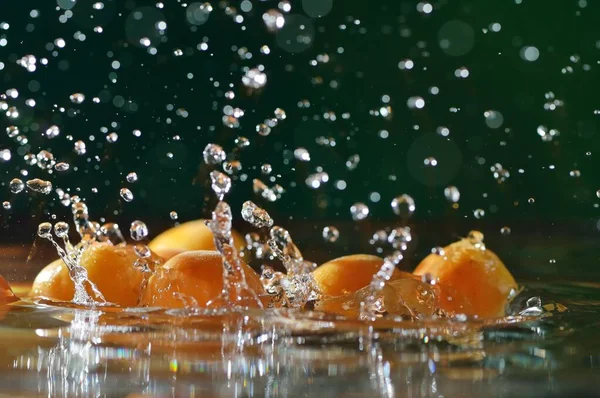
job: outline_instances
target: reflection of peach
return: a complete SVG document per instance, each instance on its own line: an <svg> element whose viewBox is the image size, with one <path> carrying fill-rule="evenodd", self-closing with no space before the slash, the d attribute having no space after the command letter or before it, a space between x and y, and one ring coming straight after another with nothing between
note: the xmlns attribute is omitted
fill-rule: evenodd
<svg viewBox="0 0 600 398"><path fill-rule="evenodd" d="M162 266L157 268L156 272L149 280L147 288L143 296L141 305L175 308L181 308L185 306L185 301L191 299L195 300L199 306L205 306L209 301L219 299L223 288L223 259L220 253L213 251L199 251L187 251L173 257ZM264 293L263 286L257 273L243 262L242 268L244 272L248 286L259 295Z"/></svg>
<svg viewBox="0 0 600 398"><path fill-rule="evenodd" d="M440 296L439 304L440 308L449 312L486 317L502 316L509 297L517 288L516 282L501 260L481 242L470 239L464 239L444 247L444 255L431 254L424 259L413 272L418 275L429 274L439 282ZM474 236L484 238L480 233L474 232Z"/></svg>
<svg viewBox="0 0 600 398"><path fill-rule="evenodd" d="M13 292L10 286L6 280L1 276L0 277L0 304L4 304L16 301L18 300L18 298Z"/></svg>
<svg viewBox="0 0 600 398"><path fill-rule="evenodd" d="M212 232L205 224L205 220L196 220L187 222L167 230L157 236L150 242L149 246L153 251L166 258L172 257L177 250L216 250ZM232 231L235 246L239 250L244 248L245 244L244 240L236 231Z"/></svg>
<svg viewBox="0 0 600 398"><path fill-rule="evenodd" d="M80 265L87 269L89 280L94 282L107 301L123 306L133 306L137 304L143 277L142 272L135 268L134 264L138 258L131 245L113 245L109 243L94 243L83 252ZM34 297L44 297L59 301L69 301L73 299L74 293L74 285L69 275L68 269L62 260L58 259L47 266L40 272L34 281L30 295ZM149 261L163 261L158 256L153 255Z"/></svg>
<svg viewBox="0 0 600 398"><path fill-rule="evenodd" d="M328 296L338 296L355 292L371 283L374 274L378 271L383 263L383 259L377 256L362 254L356 254L342 257L332 260L319 266L313 273L315 279L322 293ZM392 276L391 280L405 278L414 278L411 274L397 270L395 270Z"/></svg>

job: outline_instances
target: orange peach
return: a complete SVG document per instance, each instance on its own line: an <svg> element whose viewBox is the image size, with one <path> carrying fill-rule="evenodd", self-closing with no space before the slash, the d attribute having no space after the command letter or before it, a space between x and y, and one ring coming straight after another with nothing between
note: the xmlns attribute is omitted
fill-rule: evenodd
<svg viewBox="0 0 600 398"><path fill-rule="evenodd" d="M18 299L18 298L13 292L10 286L6 280L1 276L0 277L0 304L5 304L19 300Z"/></svg>
<svg viewBox="0 0 600 398"><path fill-rule="evenodd" d="M322 294L329 296L338 296L353 293L370 284L374 274L378 271L383 263L383 259L377 256L362 254L356 254L338 258L325 263L320 266L313 271L314 278ZM395 270L392 276L391 280L406 278L414 278L410 273Z"/></svg>
<svg viewBox="0 0 600 398"><path fill-rule="evenodd" d="M140 295L143 273L135 268L134 264L138 258L132 245L113 245L109 243L94 243L82 253L80 265L87 270L89 280L94 283L107 301L122 306L136 306ZM73 299L74 293L74 285L69 275L68 268L60 258L42 269L35 279L30 293L31 297L43 297L59 301L69 301ZM150 261L157 261L162 262L161 258L154 254L150 257Z"/></svg>
<svg viewBox="0 0 600 398"><path fill-rule="evenodd" d="M444 247L444 253L438 254L430 254L415 269L414 274L422 276L428 274L439 283L440 298L439 303L440 308L451 313L463 313L469 315L476 315L483 318L500 316L504 315L506 305L510 297L518 287L516 281L499 258L483 244L483 235L479 232L474 231L469 234L469 237Z"/></svg>
<svg viewBox="0 0 600 398"><path fill-rule="evenodd" d="M205 224L205 220L200 219L184 223L169 229L158 235L150 242L149 246L153 251L166 258L172 257L176 251L193 250L216 250L214 243L212 231ZM245 242L242 236L235 231L232 231L235 246L239 251L245 247Z"/></svg>
<svg viewBox="0 0 600 398"><path fill-rule="evenodd" d="M205 306L210 302L220 299L223 287L223 258L219 252L200 250L196 251L187 251L174 256L162 266L157 268L155 274L151 276L140 305L151 306L157 306L171 308L181 308L194 300L201 307ZM264 294L264 290L258 274L246 264L242 262L242 269L245 274L247 285L258 295Z"/></svg>

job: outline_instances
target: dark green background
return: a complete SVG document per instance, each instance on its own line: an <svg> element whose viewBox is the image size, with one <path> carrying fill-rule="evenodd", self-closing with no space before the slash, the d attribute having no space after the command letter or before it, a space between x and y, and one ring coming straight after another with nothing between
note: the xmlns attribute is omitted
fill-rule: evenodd
<svg viewBox="0 0 600 398"><path fill-rule="evenodd" d="M416 238L403 267L410 268L435 245L444 245L473 229L483 229L488 243L520 277L596 279L600 276L595 246L598 239L599 139L596 133L600 106L597 92L600 43L598 2L590 1L449 1L433 2L434 10L429 16L417 11L417 2L391 0L366 2L335 0L330 14L311 20L316 33L311 48L293 55L279 48L275 35L266 32L261 16L265 10L277 7L277 1L253 2L253 11L245 14L245 32L216 3L207 23L192 30L185 18L185 8L168 0L160 11L169 25L162 44L153 36L159 55L149 55L133 41L128 43L127 18L135 10L156 4L150 1L104 1L104 10L92 13L92 1L78 0L67 23L57 20L64 12L51 0L2 2L0 18L11 26L0 34L9 41L0 51L2 89L18 88L21 117L14 122L29 139L29 152L50 149L58 159L80 169L50 178L56 186L84 196L95 219L105 218L126 226L137 217L146 221L154 235L172 224L168 212L176 210L181 221L208 216L216 201L206 185L209 169L202 164L202 150L208 142L219 142L234 158L241 161L250 180L260 176L260 164L269 162L287 191L279 202L267 205L252 193L251 183L235 182L229 199L237 215L242 202L250 198L266 207L279 225L289 228L307 258L318 262L342 254L375 250L366 242L376 229L406 224L392 213L389 203L394 196L407 192L416 200L417 210L409 221ZM13 150L13 160L0 165L1 199L11 201L13 210L0 212L2 243L22 245L24 252L5 251L4 270L17 278L23 272L20 263L32 247L36 225L56 213L57 219L69 218L69 211L54 198L25 193L10 195L7 184L24 165L15 142L1 132L0 147ZM463 56L448 56L439 47L439 32L445 22L461 20L474 30L474 47ZM265 64L269 82L260 95L247 95L240 85L243 67ZM271 116L276 106L285 109L288 117L267 137L257 136L254 125ZM226 129L221 123L222 107L228 103L246 110L239 130ZM51 59L49 65L29 74L15 62L26 53ZM319 166L329 173L330 181L317 191L308 189L303 180ZM350 220L349 207L360 200L370 206L371 218L358 224ZM368 111L380 108L383 94L391 96L392 120L371 116ZM451 184L461 189L460 209L454 210L444 198L444 187ZM487 128L483 112L491 109L501 112L505 121L500 129ZM325 225L337 225L342 235L336 244L325 244L320 235ZM283 162L300 145L311 152L311 163ZM87 142L88 154L82 157L74 155L67 134ZM498 162L512 174L502 185L494 179L489 167ZM561 132L552 142L543 142L535 131L540 124ZM554 111L544 110L545 93L552 91L565 105ZM536 46L541 53L537 62L527 62L519 56L523 46ZM426 108L413 111L406 106L408 96L424 96ZM51 142L40 134L52 123L60 126L62 134ZM26 269L33 270L51 256L33 251ZM60 36L68 42L55 58L46 46ZM440 138L429 139L440 125L449 127L452 144ZM344 161L357 152L362 159L356 170L348 172ZM132 189L136 200L125 204L118 195L123 185ZM335 137L336 148L321 147L314 142L318 136ZM246 135L252 143L246 150L235 150L235 136ZM231 46L246 47L254 54L252 60L241 60ZM101 126L120 134L117 144L107 144ZM437 168L425 170L421 160L431 155L441 160ZM71 105L68 96L77 91L87 95L83 105ZM236 100L230 102L222 97L228 83L235 83ZM311 66L310 61L323 52L330 55L330 63ZM185 120L165 108L169 103L190 113ZM398 62L409 57L415 63L413 70L399 70ZM116 95L136 104L136 108L114 106ZM137 184L125 184L125 175L134 170L141 177ZM465 79L455 78L454 71L465 66L471 74ZM195 46L208 37L209 51L200 53ZM304 15L301 1L292 2L292 13ZM31 177L49 177L35 166L29 167ZM344 191L335 190L334 181L344 179L349 187ZM502 25L501 32L482 32L496 21ZM380 203L369 203L369 192L381 193ZM22 105L27 97L38 102L33 110ZM76 30L88 36L83 43L72 38ZM306 99L312 104L309 109L298 109L297 102ZM479 221L472 216L477 207L487 211ZM336 122L324 120L323 113L336 112ZM266 43L272 50L267 57L258 51ZM511 236L500 235L502 225L512 228ZM427 89L437 85L441 94L432 96ZM383 128L390 133L385 141L377 135ZM38 19L28 16L33 8L41 11ZM122 63L119 71L111 69L113 59ZM569 177L570 170L581 170L580 178ZM104 26L102 35L92 32L95 25ZM133 128L142 130L142 138L132 136ZM173 50L182 49L185 55L175 58ZM450 144L458 155L447 157ZM117 83L110 82L109 73L116 73ZM238 218L238 229L250 231ZM92 103L93 96L101 96L101 104ZM349 120L341 119L344 112L352 114ZM310 83L319 76L324 84ZM217 89L209 78L222 83ZM571 65L573 73L560 72Z"/></svg>

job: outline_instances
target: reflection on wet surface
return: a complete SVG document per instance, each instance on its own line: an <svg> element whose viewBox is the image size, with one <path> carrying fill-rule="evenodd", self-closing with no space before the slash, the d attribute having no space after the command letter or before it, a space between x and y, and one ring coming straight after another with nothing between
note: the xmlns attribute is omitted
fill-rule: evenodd
<svg viewBox="0 0 600 398"><path fill-rule="evenodd" d="M591 376L600 362L600 347L595 336L600 320L598 308L600 292L596 287L572 284L552 285L531 284L511 303L511 312L515 314L529 306L526 302L532 297L539 297L544 308L541 315L529 316L517 315L495 320L446 320L419 322L377 321L371 330L368 325L311 312L282 311L250 312L246 314L203 314L180 310L138 309L78 309L23 302L3 307L0 334L9 344L3 345L0 360L5 371L0 374L0 393L22 396L124 396L132 392L160 396L254 396L258 397L307 396L463 396L563 396L567 394L593 394L595 382Z"/></svg>

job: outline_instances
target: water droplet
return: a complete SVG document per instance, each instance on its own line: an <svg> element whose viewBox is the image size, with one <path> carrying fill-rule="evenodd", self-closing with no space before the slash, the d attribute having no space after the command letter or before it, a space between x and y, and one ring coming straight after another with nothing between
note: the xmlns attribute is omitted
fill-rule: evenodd
<svg viewBox="0 0 600 398"><path fill-rule="evenodd" d="M287 116L285 111L284 110L280 108L276 108L274 112L276 119L281 120L285 120Z"/></svg>
<svg viewBox="0 0 600 398"><path fill-rule="evenodd" d="M39 179L40 178L36 178L34 179L28 180L26 183L28 189L32 191L41 193L45 194L49 194L52 190L52 186L51 182Z"/></svg>
<svg viewBox="0 0 600 398"><path fill-rule="evenodd" d="M311 160L310 155L308 151L304 148L301 147L294 150L294 157L298 160L305 162L307 162Z"/></svg>
<svg viewBox="0 0 600 398"><path fill-rule="evenodd" d="M338 240L339 236L339 230L334 226L327 226L323 228L322 235L324 240L328 242L334 242Z"/></svg>
<svg viewBox="0 0 600 398"><path fill-rule="evenodd" d="M118 140L118 134L114 132L112 132L106 136L106 141L110 143L116 143Z"/></svg>
<svg viewBox="0 0 600 398"><path fill-rule="evenodd" d="M271 132L271 126L270 128L267 124L261 123L256 126L256 131L259 135L264 136L268 136Z"/></svg>
<svg viewBox="0 0 600 398"><path fill-rule="evenodd" d="M47 138L52 139L56 137L60 134L60 130L58 126L54 125L52 125L46 130L45 135Z"/></svg>
<svg viewBox="0 0 600 398"><path fill-rule="evenodd" d="M68 163L64 162L60 162L55 165L55 170L59 172L63 172L69 170L70 166Z"/></svg>
<svg viewBox="0 0 600 398"><path fill-rule="evenodd" d="M414 200L412 197L406 194L402 194L392 200L391 205L392 209L395 214L400 216L406 219L411 217L414 212L416 208Z"/></svg>
<svg viewBox="0 0 600 398"><path fill-rule="evenodd" d="M272 166L269 164L263 164L261 167L261 172L266 175L269 175L272 171Z"/></svg>
<svg viewBox="0 0 600 398"><path fill-rule="evenodd" d="M235 139L235 143L238 148L244 148L249 146L250 144L250 142L246 137L240 136Z"/></svg>
<svg viewBox="0 0 600 398"><path fill-rule="evenodd" d="M282 28L285 23L285 19L282 13L274 9L270 9L261 16L266 26L269 31L274 32Z"/></svg>
<svg viewBox="0 0 600 398"><path fill-rule="evenodd" d="M178 218L178 213L175 211L171 211L169 214L171 220L177 220Z"/></svg>
<svg viewBox="0 0 600 398"><path fill-rule="evenodd" d="M493 174L493 176L499 184L504 182L505 181L510 177L510 174L508 170L504 169L502 165L499 163L497 163L490 167L490 169Z"/></svg>
<svg viewBox="0 0 600 398"><path fill-rule="evenodd" d="M134 198L134 196L132 192L127 188L121 188L120 190L120 194L121 198L127 202L131 202Z"/></svg>
<svg viewBox="0 0 600 398"><path fill-rule="evenodd" d="M405 250L407 249L407 245L412 239L411 229L408 227L399 227L392 230L387 237L387 241L391 244L393 248L398 249Z"/></svg>
<svg viewBox="0 0 600 398"><path fill-rule="evenodd" d="M144 239L149 235L149 231L145 223L139 220L136 220L131 223L130 230L130 235L132 239L136 241L140 241Z"/></svg>
<svg viewBox="0 0 600 398"><path fill-rule="evenodd" d="M48 169L52 168L55 164L54 155L50 152L45 150L41 150L36 156L37 164L41 169Z"/></svg>
<svg viewBox="0 0 600 398"><path fill-rule="evenodd" d="M133 172L129 172L126 177L126 181L130 183L134 183L138 181L138 177L137 173Z"/></svg>
<svg viewBox="0 0 600 398"><path fill-rule="evenodd" d="M316 189L320 187L323 184L329 181L329 175L325 172L317 172L319 173L315 173L308 176L305 181L307 186L311 188Z"/></svg>
<svg viewBox="0 0 600 398"><path fill-rule="evenodd" d="M15 194L22 192L25 186L22 180L18 179L19 178L15 178L10 181L9 186L11 192Z"/></svg>
<svg viewBox="0 0 600 398"><path fill-rule="evenodd" d="M20 132L18 127L13 125L6 128L6 132L9 138L13 138L17 136Z"/></svg>
<svg viewBox="0 0 600 398"><path fill-rule="evenodd" d="M511 228L507 226L503 226L500 230L500 233L505 236L507 236L511 234Z"/></svg>
<svg viewBox="0 0 600 398"><path fill-rule="evenodd" d="M81 93L73 93L75 94L71 94L69 98L70 98L71 102L75 104L79 104L83 103L85 99L85 95Z"/></svg>
<svg viewBox="0 0 600 398"><path fill-rule="evenodd" d="M204 149L203 154L204 162L208 165L213 165L218 164L222 162L226 159L226 154L222 147L216 144L209 143Z"/></svg>
<svg viewBox="0 0 600 398"><path fill-rule="evenodd" d="M346 162L346 165L347 169L351 171L355 169L358 165L360 161L360 156L357 154L353 154L355 155L351 155Z"/></svg>
<svg viewBox="0 0 600 398"><path fill-rule="evenodd" d="M363 220L367 218L369 214L369 209L367 205L363 203L359 202L354 204L350 207L350 212L353 220L358 221L359 221Z"/></svg>
<svg viewBox="0 0 600 398"><path fill-rule="evenodd" d="M438 246L431 248L431 253L436 255L443 256L445 255L445 251L443 247Z"/></svg>
<svg viewBox="0 0 600 398"><path fill-rule="evenodd" d="M581 176L581 172L578 170L572 170L569 172L569 176L572 177L577 178Z"/></svg>
<svg viewBox="0 0 600 398"><path fill-rule="evenodd" d="M8 201L3 201L2 205L5 210L10 210L11 208L11 203Z"/></svg>
<svg viewBox="0 0 600 398"><path fill-rule="evenodd" d="M214 170L210 173L211 183L211 187L220 200L222 200L225 194L228 193L231 187L231 179L226 175L218 171Z"/></svg>
<svg viewBox="0 0 600 398"><path fill-rule="evenodd" d="M453 186L449 186L444 189L444 195L447 200L453 203L457 203L460 199L460 192L457 187Z"/></svg>
<svg viewBox="0 0 600 398"><path fill-rule="evenodd" d="M69 227L68 223L64 222L57 222L54 226L54 232L56 236L60 238L64 238L68 236L69 228Z"/></svg>
<svg viewBox="0 0 600 398"><path fill-rule="evenodd" d="M252 68L247 71L242 78L242 83L247 87L253 89L259 89L265 86L267 82L267 78L266 74L257 68Z"/></svg>
<svg viewBox="0 0 600 398"><path fill-rule="evenodd" d="M52 226L52 224L48 222L43 222L38 225L38 230L37 232L39 237L45 238L51 236Z"/></svg>
<svg viewBox="0 0 600 398"><path fill-rule="evenodd" d="M259 207L254 203L250 201L247 201L243 203L241 214L243 219L252 225L258 228L267 227L273 227L273 221L267 211Z"/></svg>
<svg viewBox="0 0 600 398"><path fill-rule="evenodd" d="M437 166L438 162L434 157L426 157L423 162L425 166L432 167L433 167Z"/></svg>
<svg viewBox="0 0 600 398"><path fill-rule="evenodd" d="M74 143L74 152L79 155L84 155L86 152L86 145L84 141L79 140Z"/></svg>
<svg viewBox="0 0 600 398"><path fill-rule="evenodd" d="M479 208L479 209L474 210L473 214L476 219L480 219L484 217L485 216L485 212L484 210Z"/></svg>

